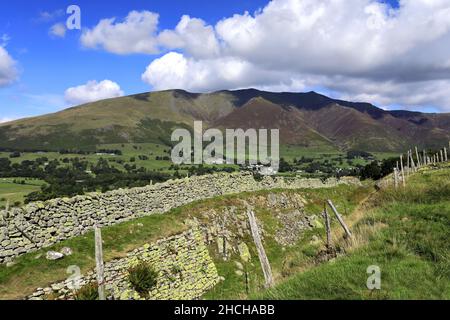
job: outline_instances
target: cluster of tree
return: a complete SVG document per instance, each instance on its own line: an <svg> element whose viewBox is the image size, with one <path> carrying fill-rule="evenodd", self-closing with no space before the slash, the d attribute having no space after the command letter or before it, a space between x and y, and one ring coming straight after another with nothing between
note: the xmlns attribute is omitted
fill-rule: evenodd
<svg viewBox="0 0 450 320"><path fill-rule="evenodd" d="M42 186L40 191L34 192L26 196L25 203L36 201L43 201L54 198L61 197L69 197L86 193L100 190L104 192L115 189L137 187L148 185L152 181L156 183L166 181L172 178L170 174L148 170L144 168L138 168L134 165L124 164L125 171L122 171L110 165L108 161L101 158L93 165L88 162L77 158L69 159L68 163L55 160L50 161L46 158L40 158L33 161L27 160L14 164L7 158L0 158L0 177L12 177L37 178L45 181L47 183Z"/></svg>
<svg viewBox="0 0 450 320"><path fill-rule="evenodd" d="M280 165L279 172L282 173L297 172L295 171L301 170L307 173L311 174L315 174L319 172L327 176L334 176L339 174L343 171L348 174L354 174L354 170L343 170L336 167L333 163L328 160L321 162L313 160L315 159L303 157L299 159L294 159L292 164L284 159L280 159Z"/></svg>
<svg viewBox="0 0 450 320"><path fill-rule="evenodd" d="M347 159L351 160L354 159L360 158L365 159L371 159L375 157L370 153L364 151L352 150L347 152Z"/></svg>
<svg viewBox="0 0 450 320"><path fill-rule="evenodd" d="M294 171L294 167L288 162L283 158L280 159L279 168L279 172L281 173L285 173Z"/></svg>
<svg viewBox="0 0 450 320"><path fill-rule="evenodd" d="M378 180L392 173L396 165L398 160L395 158L389 158L391 159L386 159L382 161L374 161L364 167L361 168L359 174L360 178L364 180L369 179Z"/></svg>
<svg viewBox="0 0 450 320"><path fill-rule="evenodd" d="M328 173L332 173L336 171L336 169L329 163L323 164L319 162L313 162L309 164L308 164L306 168L305 167L305 172L308 173L312 174L317 172Z"/></svg>
<svg viewBox="0 0 450 320"><path fill-rule="evenodd" d="M9 156L11 158L19 158L21 157L21 153L17 151L12 152Z"/></svg>
<svg viewBox="0 0 450 320"><path fill-rule="evenodd" d="M294 164L299 165L310 163L315 161L314 160L313 158L308 158L304 156L303 156L299 159L294 159Z"/></svg>
<svg viewBox="0 0 450 320"><path fill-rule="evenodd" d="M188 172L189 172L189 176L194 176L194 175L198 176L216 173L219 172L223 172L232 173L236 171L236 169L232 167L213 166L209 166L200 165L196 166L193 166L189 167Z"/></svg>
<svg viewBox="0 0 450 320"><path fill-rule="evenodd" d="M386 159L382 161L373 161L366 166L358 165L352 168L344 169L336 167L333 162L326 160L322 162L310 161L306 157L299 160L295 160L293 165L290 164L283 159L280 162L280 172L292 172L299 169L298 165L302 163L304 172L311 174L320 173L324 176L330 177L333 176L337 177L348 176L359 176L362 180L369 179L378 180L392 173L398 161L396 158ZM349 154L350 157L371 157L370 153L357 152ZM306 167L303 166L307 163Z"/></svg>
<svg viewBox="0 0 450 320"><path fill-rule="evenodd" d="M8 148L0 147L0 152L10 152L11 154L32 153L37 153L56 152L62 155L69 154L83 155L87 155L99 153L122 155L122 151L117 149L101 149L97 150L93 149L89 150L67 149L44 150L39 149L21 148Z"/></svg>
<svg viewBox="0 0 450 320"><path fill-rule="evenodd" d="M46 162L44 158L40 158L35 160L36 161L25 160L20 163L13 163L7 158L0 158L0 177L21 177L38 178L42 178L45 176L45 172L41 166L42 164Z"/></svg>
<svg viewBox="0 0 450 320"><path fill-rule="evenodd" d="M59 154L64 155L69 154L86 155L93 154L97 152L95 151L84 150L66 149L60 149L59 151L58 149ZM48 151L47 149L46 153Z"/></svg>

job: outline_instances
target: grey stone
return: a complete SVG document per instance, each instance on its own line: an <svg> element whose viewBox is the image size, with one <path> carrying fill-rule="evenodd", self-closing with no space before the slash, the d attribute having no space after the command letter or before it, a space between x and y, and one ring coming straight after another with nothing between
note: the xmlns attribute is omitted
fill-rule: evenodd
<svg viewBox="0 0 450 320"><path fill-rule="evenodd" d="M237 261L235 261L235 263L236 267L240 270L244 270L244 268L243 264Z"/></svg>
<svg viewBox="0 0 450 320"><path fill-rule="evenodd" d="M11 243L11 241L9 240L3 240L1 243L1 247L6 248L4 247L8 247Z"/></svg>
<svg viewBox="0 0 450 320"><path fill-rule="evenodd" d="M17 263L14 261L9 261L11 262L7 262L6 265L7 268L10 268L16 265Z"/></svg>
<svg viewBox="0 0 450 320"><path fill-rule="evenodd" d="M52 290L58 292L64 288L65 286L65 284L63 283L58 283L56 284L52 284L51 286Z"/></svg>
<svg viewBox="0 0 450 320"><path fill-rule="evenodd" d="M64 258L64 254L58 252L52 251L48 251L46 255L46 259L52 261L59 260L63 258Z"/></svg>
<svg viewBox="0 0 450 320"><path fill-rule="evenodd" d="M73 253L72 249L68 247L65 247L61 249L60 253L64 255L65 256L71 256Z"/></svg>

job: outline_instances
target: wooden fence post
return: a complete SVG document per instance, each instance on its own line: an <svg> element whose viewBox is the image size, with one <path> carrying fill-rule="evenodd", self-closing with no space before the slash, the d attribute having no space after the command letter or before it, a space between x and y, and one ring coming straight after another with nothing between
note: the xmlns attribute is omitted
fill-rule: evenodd
<svg viewBox="0 0 450 320"><path fill-rule="evenodd" d="M415 162L413 158L413 154L411 150L410 155L411 166L412 172L416 172L417 170Z"/></svg>
<svg viewBox="0 0 450 320"><path fill-rule="evenodd" d="M416 146L415 149L417 160L417 165L419 169L421 167L421 163L419 154L418 149Z"/></svg>
<svg viewBox="0 0 450 320"><path fill-rule="evenodd" d="M327 201L329 205L335 214L338 220L343 228L345 232L349 238L352 238L352 234L339 213L334 205L331 200L329 200Z"/></svg>
<svg viewBox="0 0 450 320"><path fill-rule="evenodd" d="M394 180L396 190L398 187L398 181L399 183L398 178L398 169L396 168L394 168Z"/></svg>
<svg viewBox="0 0 450 320"><path fill-rule="evenodd" d="M407 153L407 157L406 172L409 177L410 169L410 151L408 151Z"/></svg>
<svg viewBox="0 0 450 320"><path fill-rule="evenodd" d="M447 149L448 148L444 147L444 161L447 162L448 162L448 156Z"/></svg>
<svg viewBox="0 0 450 320"><path fill-rule="evenodd" d="M324 207L324 215L326 231L327 243L326 245L328 250L331 249L331 227L330 218L328 214L327 205L325 202Z"/></svg>
<svg viewBox="0 0 450 320"><path fill-rule="evenodd" d="M97 278L98 288L99 300L106 300L105 294L104 275L104 265L103 254L101 229L97 226L95 226L95 252L96 266Z"/></svg>
<svg viewBox="0 0 450 320"><path fill-rule="evenodd" d="M255 216L253 211L249 207L247 210L247 214L250 224L251 230L253 237L258 253L259 258L264 275L265 279L265 288L271 288L274 284L274 282L271 267L264 248L262 242Z"/></svg>
<svg viewBox="0 0 450 320"><path fill-rule="evenodd" d="M405 172L404 173L403 160L403 155L401 155L400 158L401 169L402 179L403 187L406 187Z"/></svg>

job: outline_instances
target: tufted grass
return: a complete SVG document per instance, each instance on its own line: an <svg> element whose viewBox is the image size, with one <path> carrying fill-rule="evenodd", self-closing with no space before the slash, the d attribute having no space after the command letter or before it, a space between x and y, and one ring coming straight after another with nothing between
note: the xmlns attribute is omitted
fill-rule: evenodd
<svg viewBox="0 0 450 320"><path fill-rule="evenodd" d="M368 243L350 252L348 256L296 275L278 285L274 289L253 295L252 298L263 299L409 299L450 299L450 252L449 248L450 228L450 169L422 172L410 177L407 188L397 190L390 188L380 192L372 198L365 214L355 223L356 237L369 239ZM367 289L367 268L375 264L381 268L381 290L371 291ZM376 232L369 233L366 231L381 225L382 227Z"/></svg>
<svg viewBox="0 0 450 320"><path fill-rule="evenodd" d="M275 235L279 226L278 221L267 208L256 207L255 213L257 217L264 224L264 246L271 265L274 278L276 282L281 282L295 274L314 267L317 254L324 249L325 239L325 233L323 228L318 228L304 232L295 245L284 247L275 240ZM264 290L264 277L260 265L256 248L251 237L247 236L244 240L249 247L252 260L244 266L248 273L248 293L245 276L236 275L235 261L242 262L238 253L233 254L228 261L224 261L215 246L209 249L216 264L220 276L224 277L226 281L220 283L203 297L204 299L211 300L248 299ZM307 215L316 215L320 218L320 214L323 210L324 201L331 198L347 220L349 215L365 197L373 191L372 185L368 183L362 187L357 188L345 186L329 189L319 189L301 190L302 198L309 200L304 209ZM315 236L319 238L318 243L311 244L311 240Z"/></svg>

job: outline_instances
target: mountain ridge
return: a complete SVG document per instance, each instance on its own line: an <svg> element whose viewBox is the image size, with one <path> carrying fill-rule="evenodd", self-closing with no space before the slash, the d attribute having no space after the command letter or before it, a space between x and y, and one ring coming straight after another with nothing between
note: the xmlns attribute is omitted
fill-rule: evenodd
<svg viewBox="0 0 450 320"><path fill-rule="evenodd" d="M282 144L306 146L326 145L345 150L354 149L369 151L400 151L413 144L423 148L432 148L446 144L450 139L450 113L425 113L401 110L387 111L368 103L344 101L331 98L313 91L304 93L286 92L270 92L253 89L242 90L225 90L209 93L193 93L183 90L169 90L144 93L104 100L73 107L54 113L0 124L0 148L56 150L61 149L95 149L98 144L152 142L170 144L170 136L173 129L180 126L190 128L195 120L203 120L206 127L216 126L222 128L258 128L262 126L268 129L280 129Z"/></svg>

